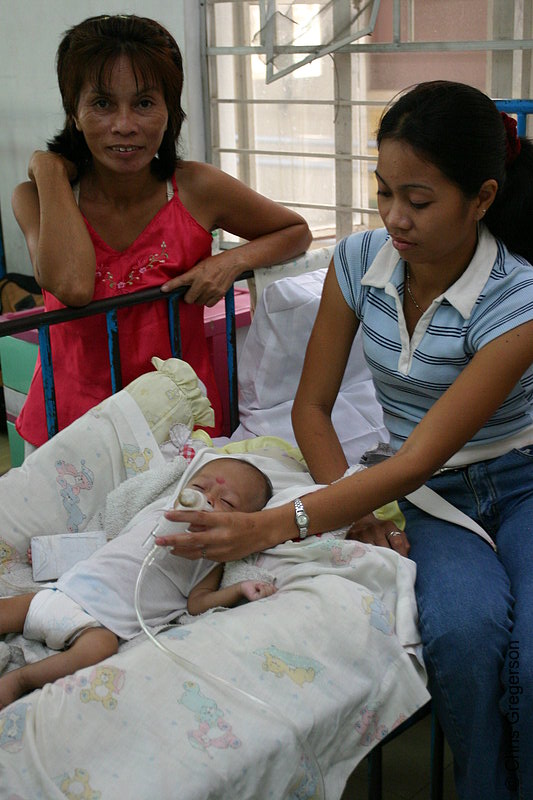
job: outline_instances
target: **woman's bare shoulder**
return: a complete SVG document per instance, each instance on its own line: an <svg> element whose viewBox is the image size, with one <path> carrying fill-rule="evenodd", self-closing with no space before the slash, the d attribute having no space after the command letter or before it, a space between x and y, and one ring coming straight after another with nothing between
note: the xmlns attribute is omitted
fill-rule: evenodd
<svg viewBox="0 0 533 800"><path fill-rule="evenodd" d="M229 203L233 206L240 193L241 183L212 165L201 162L191 161L183 161L178 167L175 174L180 199L191 214L207 231L219 226L219 219Z"/></svg>
<svg viewBox="0 0 533 800"><path fill-rule="evenodd" d="M177 168L175 174L177 185L189 191L201 191L210 186L216 185L222 182L226 179L231 180L229 175L212 165L204 162L192 161L181 161Z"/></svg>

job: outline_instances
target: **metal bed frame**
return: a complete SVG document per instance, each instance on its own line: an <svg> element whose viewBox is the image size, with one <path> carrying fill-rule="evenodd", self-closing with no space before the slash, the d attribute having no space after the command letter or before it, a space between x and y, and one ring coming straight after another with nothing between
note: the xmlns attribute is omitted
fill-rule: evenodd
<svg viewBox="0 0 533 800"><path fill-rule="evenodd" d="M167 301L169 311L169 333L173 357L181 358L181 343L179 309L179 300L188 288L183 286L174 292L164 293L156 287L103 300L95 301L81 308L69 308L48 312L40 310L8 315L8 319L0 322L0 337L37 329L41 360L48 435L50 439L57 432L58 427L52 356L50 341L50 326L103 313L106 321L112 392L118 392L122 387L122 382L118 332L118 310L141 303ZM442 800L443 751L444 741L442 731L434 713L428 703L374 747L367 757L368 773L368 800L382 800L382 763L383 747L428 714L432 713L431 758L431 800ZM225 297L230 433L238 426L238 386L234 290L232 286ZM253 272L249 271L239 276L238 281L253 277Z"/></svg>
<svg viewBox="0 0 533 800"><path fill-rule="evenodd" d="M22 314L7 315L8 319L0 322L0 337L37 329L41 360L48 435L49 439L58 432L57 410L49 326L104 313L106 320L112 394L123 388L120 360L118 310L143 303L167 301L169 314L169 333L172 355L180 359L182 352L179 309L179 300L185 293L188 287L181 287L173 292L163 293L158 286L132 293L95 301L77 309L72 307L53 311L29 311ZM238 426L238 396L235 309L234 290L232 286L225 297L227 362L228 366L230 425L231 433ZM249 271L238 277L238 281L251 277L253 273Z"/></svg>

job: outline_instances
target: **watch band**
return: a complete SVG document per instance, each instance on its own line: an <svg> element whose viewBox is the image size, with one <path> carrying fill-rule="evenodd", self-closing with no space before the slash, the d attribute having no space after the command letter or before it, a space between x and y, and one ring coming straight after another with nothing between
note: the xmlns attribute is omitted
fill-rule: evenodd
<svg viewBox="0 0 533 800"><path fill-rule="evenodd" d="M295 522L299 532L299 538L302 540L307 537L309 529L309 517L305 511L302 499L298 498L294 500L295 516Z"/></svg>

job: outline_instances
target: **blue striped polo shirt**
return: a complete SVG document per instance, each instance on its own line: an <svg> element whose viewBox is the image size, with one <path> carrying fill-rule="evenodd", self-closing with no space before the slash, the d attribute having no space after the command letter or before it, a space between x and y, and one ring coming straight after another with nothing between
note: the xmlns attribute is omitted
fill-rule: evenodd
<svg viewBox="0 0 533 800"><path fill-rule="evenodd" d="M372 373L378 399L383 408L385 423L390 433L392 447L398 449L432 405L454 381L481 347L511 329L533 319L533 267L520 257L512 254L481 225L478 245L472 261L458 280L434 301L421 317L410 339L408 335L403 312L404 284L404 265L384 228L355 234L340 241L335 250L334 261L338 282L346 301L361 323L365 358ZM472 457L474 452L484 452L487 446L508 438L519 437L522 431L530 444L533 440L533 367L530 367L498 410L461 451L463 463L482 459Z"/></svg>

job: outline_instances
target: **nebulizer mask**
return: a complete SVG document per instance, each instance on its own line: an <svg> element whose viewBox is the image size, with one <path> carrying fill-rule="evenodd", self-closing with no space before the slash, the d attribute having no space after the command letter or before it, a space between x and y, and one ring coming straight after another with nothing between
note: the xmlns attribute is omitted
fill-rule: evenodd
<svg viewBox="0 0 533 800"><path fill-rule="evenodd" d="M155 541L157 537L175 534L183 533L187 531L189 527L188 523L174 521L167 519L163 514L160 519L152 530L143 544L143 549L149 549L155 559L166 552L166 548L156 545ZM175 510L187 510L189 511L212 510L212 506L202 492L196 489L185 487L179 494L176 502L173 506Z"/></svg>

